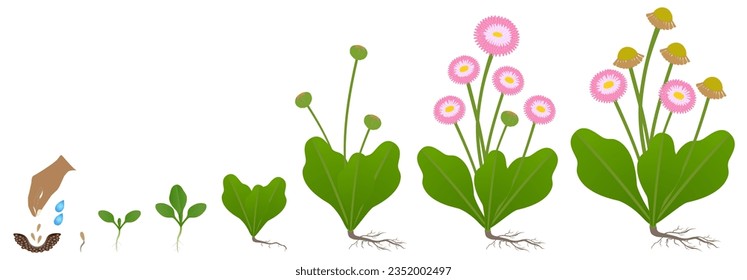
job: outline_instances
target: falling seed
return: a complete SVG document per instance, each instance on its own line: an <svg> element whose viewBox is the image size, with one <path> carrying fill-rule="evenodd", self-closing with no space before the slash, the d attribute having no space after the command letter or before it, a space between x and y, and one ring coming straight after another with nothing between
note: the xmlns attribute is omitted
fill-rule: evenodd
<svg viewBox="0 0 747 280"><path fill-rule="evenodd" d="M54 224L58 226L62 223L63 219L63 215L61 212L54 220Z"/></svg>
<svg viewBox="0 0 747 280"><path fill-rule="evenodd" d="M84 241L85 241L85 237L84 232L81 231L80 234L81 239Z"/></svg>
<svg viewBox="0 0 747 280"><path fill-rule="evenodd" d="M63 211L65 205L64 204L64 200L61 200L61 201L57 203L55 207L55 211L59 213Z"/></svg>
<svg viewBox="0 0 747 280"><path fill-rule="evenodd" d="M35 233L31 233L30 235L32 240L36 240L36 238L34 234Z"/></svg>
<svg viewBox="0 0 747 280"><path fill-rule="evenodd" d="M41 224L38 224L37 227L36 231L39 232L40 228L41 228Z"/></svg>
<svg viewBox="0 0 747 280"><path fill-rule="evenodd" d="M38 236L37 241L37 243L40 243L42 238L42 236Z"/></svg>

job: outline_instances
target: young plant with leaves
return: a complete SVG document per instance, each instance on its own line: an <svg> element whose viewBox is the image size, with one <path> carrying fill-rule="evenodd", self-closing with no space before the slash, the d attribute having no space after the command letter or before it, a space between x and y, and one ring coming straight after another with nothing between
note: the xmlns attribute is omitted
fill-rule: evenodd
<svg viewBox="0 0 747 280"><path fill-rule="evenodd" d="M98 212L99 217L105 222L114 224L117 229L117 236L115 242L115 250L118 251L119 239L121 235L121 231L124 225L128 223L132 223L136 221L141 216L141 212L137 210L133 210L126 214L124 220L120 218L115 219L113 214L106 210L102 210Z"/></svg>
<svg viewBox="0 0 747 280"><path fill-rule="evenodd" d="M489 54L478 95L474 95L471 84L480 73L480 64L471 56L459 56L450 63L448 70L449 76L453 82L466 86L475 120L475 144L473 148L477 158L475 162L459 123L468 107L458 96L447 96L440 99L433 108L437 122L455 127L469 160L470 167L459 157L445 154L434 147L424 147L418 154L418 162L423 175L422 184L429 196L443 204L463 210L478 222L491 242L488 246L504 245L520 250L525 250L529 247L541 248L542 242L532 239L518 239L519 232L510 232L500 235L492 234L492 228L514 211L534 205L546 197L552 188L552 176L557 164L557 156L552 149L543 148L527 157L529 145L537 125L546 124L553 120L556 110L552 100L540 95L530 97L524 104L524 112L532 124L522 156L507 165L507 160L500 147L507 128L517 126L519 117L509 110L500 114L504 127L496 146L491 146L495 127L504 97L518 94L524 87L524 77L518 69L508 66L499 67L492 75L493 84L500 93L486 140L482 129L481 112L482 99L489 69L494 57L506 55L512 52L518 44L519 34L513 23L506 18L493 16L482 20L478 25L474 34L479 47ZM482 207L475 200L475 191L481 203Z"/></svg>
<svg viewBox="0 0 747 280"><path fill-rule="evenodd" d="M275 242L258 240L256 237L265 224L282 212L286 204L285 190L286 186L284 179L277 177L272 180L267 186L257 185L252 189L247 185L243 184L234 174L230 174L224 177L223 184L224 190L222 196L223 203L227 210L242 221L252 236L252 242L270 246L275 245L288 249L285 245Z"/></svg>
<svg viewBox="0 0 747 280"><path fill-rule="evenodd" d="M202 215L206 209L206 203L197 203L189 207L187 211L187 215L184 215L184 210L187 204L187 195L180 185L174 185L170 191L169 200L170 204L158 203L155 206L157 212L162 216L166 218L170 218L177 222L179 229L176 240L176 250L179 251L180 239L182 232L183 226L189 218L196 218Z"/></svg>
<svg viewBox="0 0 747 280"><path fill-rule="evenodd" d="M689 62L685 47L679 43L672 43L660 51L668 65L663 84L657 86L659 90L653 121L649 129L645 116L644 93L650 57L660 31L675 28L671 12L666 8L658 8L647 16L654 29L643 68L640 87L637 82L634 70L645 57L630 47L621 48L613 65L628 70L636 100L637 123L639 138L637 143L618 101L627 90L627 80L622 72L610 69L602 71L593 77L590 88L593 98L603 103L614 103L634 153L618 140L604 138L590 129L584 128L575 132L571 140L571 145L578 162L577 173L580 180L587 188L602 196L622 202L635 210L648 224L650 233L659 239L653 244L666 245L670 243L689 249L697 249L701 246L715 246L716 240L706 236L684 236L693 229L688 228L662 232L658 228L658 224L682 205L705 197L716 191L725 183L728 176L728 163L734 148L734 139L728 131L719 130L702 139L698 139L710 100L725 97L721 82L718 78L710 77L697 84L697 89L706 99L701 116L692 140L686 143L676 152L674 141L667 131L673 114L684 114L694 107L696 100L695 89L687 82L670 78L674 65L682 66ZM669 113L661 133L656 133L657 121L662 104ZM639 183L646 197L645 202L639 190Z"/></svg>
<svg viewBox="0 0 747 280"><path fill-rule="evenodd" d="M392 247L397 248L403 248L404 243L395 239L377 239L383 233L371 233L363 235L356 235L355 230L370 211L393 194L400 182L400 173L398 168L399 156L399 148L395 143L388 141L383 142L370 154L364 156L363 149L370 132L377 129L381 126L381 121L376 115L368 115L363 118L367 130L358 153L347 154L347 144L348 122L353 85L358 64L367 57L368 52L363 46L355 45L350 48L350 53L354 60L354 65L348 93L345 113L342 152L333 150L330 141L310 105L312 99L310 93L306 92L299 94L296 98L295 103L299 108L308 109L325 138L313 137L306 142L305 149L306 162L303 169L303 176L306 184L317 196L332 206L340 217L347 231L348 237L356 241L350 246L359 246L369 245L381 250L387 250Z"/></svg>

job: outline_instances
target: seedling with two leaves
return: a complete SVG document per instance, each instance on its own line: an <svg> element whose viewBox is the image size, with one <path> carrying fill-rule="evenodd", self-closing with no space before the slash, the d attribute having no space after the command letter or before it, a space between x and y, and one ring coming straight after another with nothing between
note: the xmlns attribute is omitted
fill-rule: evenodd
<svg viewBox="0 0 747 280"><path fill-rule="evenodd" d="M187 196L181 185L174 185L170 191L169 200L170 204L161 203L157 203L155 207L158 213L165 218L170 218L177 222L179 229L176 241L176 250L179 251L180 239L183 229L183 227L187 220L191 218L196 218L202 215L206 209L206 203L197 203L189 207L185 217L184 212L187 202Z"/></svg>
<svg viewBox="0 0 747 280"><path fill-rule="evenodd" d="M114 215L110 211L102 210L98 212L99 217L105 222L114 224L116 226L118 233L115 242L115 250L118 251L119 239L121 235L121 231L124 225L128 223L132 223L138 220L142 213L138 210L131 211L125 215L125 219L117 218L115 223Z"/></svg>

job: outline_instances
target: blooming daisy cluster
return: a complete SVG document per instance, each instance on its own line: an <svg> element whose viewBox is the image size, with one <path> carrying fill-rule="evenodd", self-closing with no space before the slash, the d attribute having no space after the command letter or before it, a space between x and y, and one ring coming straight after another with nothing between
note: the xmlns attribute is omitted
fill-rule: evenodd
<svg viewBox="0 0 747 280"><path fill-rule="evenodd" d="M617 102L624 94L628 87L628 81L623 73L617 70L607 69L599 72L591 78L590 91L593 99L602 103L614 103L635 151L637 156L646 151L649 143L656 134L656 127L660 110L662 106L670 113L661 133L666 133L672 114L683 114L692 110L697 100L694 88L688 82L677 79L669 79L675 65L680 66L685 65L690 62L686 48L680 42L674 42L659 50L664 62L668 64L664 84L658 85L657 103L653 119L650 125L646 119L646 113L644 101L648 70L655 43L661 30L670 30L676 27L672 14L667 8L661 7L652 12L647 14L648 21L654 26L654 30L646 57L639 53L632 47L628 46L621 48L613 65L628 72L636 98L639 134L640 153L638 152L636 140L628 125L622 110ZM710 77L697 84L697 89L707 99L703 111L704 118L709 99L719 99L725 96L722 85L719 79L715 77ZM635 69L643 62L640 84L638 82ZM695 137L696 141L702 122L702 117Z"/></svg>
<svg viewBox="0 0 747 280"><path fill-rule="evenodd" d="M502 66L491 72L490 67L494 58L510 54L517 48L520 36L518 30L512 21L506 18L497 16L490 16L479 22L474 32L474 39L480 49L489 55L484 70L474 57L466 55L462 55L455 58L449 63L448 70L449 79L457 85L466 85L470 103L466 104L459 96L451 95L443 97L436 102L433 112L436 120L440 123L455 126L465 147L468 147L459 127L458 122L462 119L469 108L473 111L476 123L475 141L478 159L478 167L482 162L482 158L493 149L490 145L504 96L513 96L518 94L523 90L525 82L524 76L517 68L510 66ZM556 112L553 102L548 98L541 95L531 96L525 103L524 112L533 125L532 132L535 124L546 124L554 119ZM492 76L492 84L499 94L499 98L487 136L482 132L481 118L483 95L488 74ZM519 119L509 117L517 115L513 112L505 111L502 115L502 119L505 128L515 126ZM483 77L478 92L473 91L472 84L482 72ZM497 146L495 150L499 148L505 129L504 129ZM471 154L467 148L467 153L472 161Z"/></svg>

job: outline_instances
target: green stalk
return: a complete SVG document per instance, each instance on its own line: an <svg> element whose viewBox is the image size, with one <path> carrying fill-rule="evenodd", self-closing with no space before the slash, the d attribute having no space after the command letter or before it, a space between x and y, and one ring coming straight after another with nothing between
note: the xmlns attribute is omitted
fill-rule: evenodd
<svg viewBox="0 0 747 280"><path fill-rule="evenodd" d="M661 105L661 100L660 98L657 102L656 111L655 109L655 114L652 125L649 140L654 137L655 133L655 129ZM670 63L667 71L665 76L664 83L665 85L669 80L669 79L673 66L672 62Z"/></svg>
<svg viewBox="0 0 747 280"><path fill-rule="evenodd" d="M368 137L371 130L372 129L367 129L367 131L364 137L359 153L363 154L362 153L362 151Z"/></svg>
<svg viewBox="0 0 747 280"><path fill-rule="evenodd" d="M180 237L182 233L183 224L182 226L180 223L179 228L179 230L176 241L176 247L178 253L179 251Z"/></svg>
<svg viewBox="0 0 747 280"><path fill-rule="evenodd" d="M316 123L320 129L325 139L330 146L331 148L331 144L324 130L317 117L309 105L307 108L309 108L308 109L314 119Z"/></svg>
<svg viewBox="0 0 747 280"><path fill-rule="evenodd" d="M699 133L701 129L707 109L709 104L710 98L706 98L706 100L702 114L696 131L693 142L694 140L695 142L698 138Z"/></svg>
<svg viewBox="0 0 747 280"><path fill-rule="evenodd" d="M641 146L642 144L642 148L644 148L645 143L643 143L645 136L643 136L643 131L642 131L640 123L641 118L640 112L641 114L641 100L640 93L635 74L633 68L629 68L629 72L633 86L634 92L635 92L636 100L639 106L639 133L642 141ZM634 140L632 143L633 143L635 147L635 143Z"/></svg>
<svg viewBox="0 0 747 280"><path fill-rule="evenodd" d="M672 116L672 112L670 112L665 123L664 129L663 129L662 133L666 133L666 131L670 122L670 120Z"/></svg>
<svg viewBox="0 0 747 280"><path fill-rule="evenodd" d="M346 111L345 115L344 128L344 133L343 154L345 159L347 160L346 152L347 132L348 122L350 103L351 99L354 80L357 68L358 60L356 59L354 63L354 67L352 73L347 100Z"/></svg>
<svg viewBox="0 0 747 280"><path fill-rule="evenodd" d="M658 36L660 30L659 28L655 28L651 38L648 50L645 59L640 88L639 89L639 114L641 130L648 138L648 132L647 123L645 117L645 113L642 107L642 103L644 96L645 86L647 75L648 68L655 43ZM645 152L646 148L645 143L641 143L642 145L642 152Z"/></svg>
<svg viewBox="0 0 747 280"><path fill-rule="evenodd" d="M461 140L467 154L472 167L474 172L476 172L476 168L472 157L462 133L457 123L454 124Z"/></svg>
<svg viewBox="0 0 747 280"><path fill-rule="evenodd" d="M483 95L484 89L489 71L492 61L493 57L492 53L491 55L490 53L486 63L485 69L483 73L483 76L479 93L478 104L477 108L478 110L478 117L481 109L481 103Z"/></svg>
<svg viewBox="0 0 747 280"><path fill-rule="evenodd" d="M471 102L476 123L476 141L478 160L478 164L482 166L483 158L483 151L484 151L481 128L480 123L478 110L470 83L467 83L467 88L469 97Z"/></svg>
<svg viewBox="0 0 747 280"><path fill-rule="evenodd" d="M499 146L500 148L501 143L506 131L508 126L506 125L504 125L504 129L503 129L497 145L496 150L499 151Z"/></svg>
<svg viewBox="0 0 747 280"><path fill-rule="evenodd" d="M618 113L623 123L625 129L628 135L634 150L637 159L640 157L635 141L629 128L628 124L620 107L618 102L616 100L614 103Z"/></svg>
<svg viewBox="0 0 747 280"><path fill-rule="evenodd" d="M522 157L525 157L527 153L530 142L533 136L534 128L535 130L536 123L533 123L531 128L529 136L524 150Z"/></svg>
<svg viewBox="0 0 747 280"><path fill-rule="evenodd" d="M118 251L118 243L119 243L118 241L120 237L121 233L121 227L116 227L118 228L118 232L117 236L115 240L115 250Z"/></svg>
<svg viewBox="0 0 747 280"><path fill-rule="evenodd" d="M499 99L498 104L495 111L491 126L487 143L485 147L485 152L486 154L489 150L490 145L492 138L495 126L503 99L505 94L501 93ZM505 129L504 127L504 131L505 133Z"/></svg>

